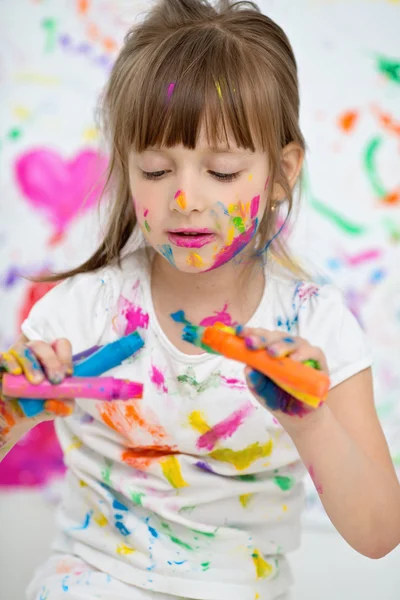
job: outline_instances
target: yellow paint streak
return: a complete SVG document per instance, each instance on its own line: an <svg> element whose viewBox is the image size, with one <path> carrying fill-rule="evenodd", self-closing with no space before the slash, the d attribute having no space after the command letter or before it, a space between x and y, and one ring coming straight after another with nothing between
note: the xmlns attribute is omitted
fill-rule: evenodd
<svg viewBox="0 0 400 600"><path fill-rule="evenodd" d="M235 229L233 225L229 228L228 232L226 245L228 246L231 245L234 239L235 235Z"/></svg>
<svg viewBox="0 0 400 600"><path fill-rule="evenodd" d="M94 515L93 519L95 523L101 527L103 527L107 525L108 524L108 520L104 514L103 513L99 513L95 515Z"/></svg>
<svg viewBox="0 0 400 600"><path fill-rule="evenodd" d="M14 108L13 112L15 116L19 119L24 120L28 118L30 116L31 112L29 109L23 106L18 105Z"/></svg>
<svg viewBox="0 0 400 600"><path fill-rule="evenodd" d="M39 73L33 73L27 72L25 73L21 73L16 76L16 81L22 81L31 83L35 83L43 85L60 85L60 78L51 76L47 76Z"/></svg>
<svg viewBox="0 0 400 600"><path fill-rule="evenodd" d="M222 100L222 94L221 87L219 82L216 82L216 87L220 100Z"/></svg>
<svg viewBox="0 0 400 600"><path fill-rule="evenodd" d="M125 555L129 555L135 552L136 551L132 548L124 544L122 544L117 546L117 551L116 549L117 554L122 556Z"/></svg>
<svg viewBox="0 0 400 600"><path fill-rule="evenodd" d="M205 419L204 413L200 411L193 411L189 416L189 424L197 431L202 434L208 432L211 428L207 423Z"/></svg>
<svg viewBox="0 0 400 600"><path fill-rule="evenodd" d="M282 507L282 509L285 513L288 509L287 504L286 506L285 503Z"/></svg>
<svg viewBox="0 0 400 600"><path fill-rule="evenodd" d="M187 262L191 267L198 268L204 267L204 263L202 258L198 253L192 252L188 255Z"/></svg>
<svg viewBox="0 0 400 600"><path fill-rule="evenodd" d="M272 451L273 443L271 439L267 443L261 446L258 442L250 445L242 450L237 451L230 449L217 449L210 453L210 456L215 460L232 464L237 470L241 470L245 469L249 466L256 460L270 455Z"/></svg>
<svg viewBox="0 0 400 600"><path fill-rule="evenodd" d="M181 190L179 190L175 196L175 199L178 205L182 210L186 209L187 205L186 197L184 192Z"/></svg>
<svg viewBox="0 0 400 600"><path fill-rule="evenodd" d="M163 473L165 477L174 488L178 488L187 487L188 484L183 478L180 464L176 456L170 456L161 460L161 466Z"/></svg>
<svg viewBox="0 0 400 600"><path fill-rule="evenodd" d="M248 505L253 495L252 493L247 493L249 494L243 494L239 496L239 497L240 502L245 509L247 505Z"/></svg>
<svg viewBox="0 0 400 600"><path fill-rule="evenodd" d="M72 440L73 440L71 444L68 446L66 448L64 452L66 454L75 449L79 449L83 444L81 440L76 436L73 436Z"/></svg>
<svg viewBox="0 0 400 600"><path fill-rule="evenodd" d="M251 174L249 174L248 179L248 181L252 181L253 177L253 175Z"/></svg>
<svg viewBox="0 0 400 600"><path fill-rule="evenodd" d="M93 141L98 139L99 133L97 128L93 127L89 127L84 130L83 137L85 141Z"/></svg>
<svg viewBox="0 0 400 600"><path fill-rule="evenodd" d="M79 483L80 487L87 487L87 483L82 480L79 480Z"/></svg>
<svg viewBox="0 0 400 600"><path fill-rule="evenodd" d="M269 577L273 572L273 568L271 564L265 561L265 559L260 555L259 551L255 550L252 556L253 560L255 566L258 579L263 578Z"/></svg>

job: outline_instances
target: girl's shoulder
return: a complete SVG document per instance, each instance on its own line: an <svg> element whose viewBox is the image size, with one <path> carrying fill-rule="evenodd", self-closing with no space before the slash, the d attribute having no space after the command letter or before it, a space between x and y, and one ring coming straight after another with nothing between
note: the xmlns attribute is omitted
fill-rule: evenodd
<svg viewBox="0 0 400 600"><path fill-rule="evenodd" d="M100 343L107 329L112 326L112 320L124 289L136 282L136 285L147 277L147 268L146 257L142 250L138 250L123 257L119 264L109 265L92 272L78 274L59 283L34 305L29 315L22 325L22 331L30 340L39 339L48 342L61 338L66 338L71 341L74 353L79 352L93 345Z"/></svg>

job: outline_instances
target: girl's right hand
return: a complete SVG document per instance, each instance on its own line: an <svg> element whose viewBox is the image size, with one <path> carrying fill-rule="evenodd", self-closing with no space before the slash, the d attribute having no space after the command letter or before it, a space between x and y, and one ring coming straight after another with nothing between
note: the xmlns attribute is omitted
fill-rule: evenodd
<svg viewBox="0 0 400 600"><path fill-rule="evenodd" d="M0 370L13 374L24 374L30 383L37 384L41 383L44 379L48 379L50 383L57 384L61 383L66 375L72 375L73 369L71 343L65 339L58 339L52 345L41 341L29 341L23 335L12 347L0 356ZM40 422L53 419L57 416L67 416L73 413L74 407L74 400L45 400L44 405L44 411L36 416L31 418L26 417L18 404L17 400L6 397L0 394L0 436L4 444L15 428L28 430Z"/></svg>

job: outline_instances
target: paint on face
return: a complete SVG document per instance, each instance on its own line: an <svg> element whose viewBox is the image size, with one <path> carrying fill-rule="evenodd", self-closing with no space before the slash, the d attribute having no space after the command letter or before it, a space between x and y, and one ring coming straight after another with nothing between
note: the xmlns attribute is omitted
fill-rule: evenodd
<svg viewBox="0 0 400 600"><path fill-rule="evenodd" d="M185 192L182 190L178 190L175 195L174 198L176 202L180 209L184 210L187 208L187 204Z"/></svg>
<svg viewBox="0 0 400 600"><path fill-rule="evenodd" d="M256 218L249 229L245 232L234 238L232 242L221 249L217 254L214 259L214 263L207 271L215 269L221 266L230 261L246 247L250 242L253 238L256 232L258 223Z"/></svg>
<svg viewBox="0 0 400 600"><path fill-rule="evenodd" d="M162 256L167 259L170 264L175 267L176 266L174 260L172 247L168 244L164 244L160 246L158 246L158 249Z"/></svg>
<svg viewBox="0 0 400 600"><path fill-rule="evenodd" d="M253 219L257 217L259 209L260 199L260 195L259 195L257 196L256 196L252 199L250 209L250 215L251 219Z"/></svg>
<svg viewBox="0 0 400 600"><path fill-rule="evenodd" d="M192 267L195 268L200 268L204 267L204 263L202 258L199 254L195 252L191 252L188 257L187 260L187 264Z"/></svg>

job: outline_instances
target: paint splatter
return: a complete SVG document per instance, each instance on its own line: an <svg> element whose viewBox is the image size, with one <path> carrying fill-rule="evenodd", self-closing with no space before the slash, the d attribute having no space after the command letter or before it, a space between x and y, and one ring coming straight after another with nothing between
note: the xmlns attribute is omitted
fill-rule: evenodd
<svg viewBox="0 0 400 600"><path fill-rule="evenodd" d="M259 209L260 197L259 195L255 197L251 200L250 215L251 219L255 219L257 216Z"/></svg>
<svg viewBox="0 0 400 600"><path fill-rule="evenodd" d="M67 530L69 531L76 531L83 530L87 529L90 523L93 513L93 512L91 509L85 516L83 521L81 525L75 526Z"/></svg>
<svg viewBox="0 0 400 600"><path fill-rule="evenodd" d="M241 450L236 451L231 449L217 449L210 453L210 457L217 461L224 462L231 464L238 470L242 470L247 468L256 460L270 456L273 446L272 440L270 440L262 445L258 442L252 444Z"/></svg>
<svg viewBox="0 0 400 600"><path fill-rule="evenodd" d="M241 505L245 508L247 507L251 499L254 495L255 494L249 493L245 494L243 494L239 496L239 498Z"/></svg>
<svg viewBox="0 0 400 600"><path fill-rule="evenodd" d="M356 236L356 235L360 235L365 233L367 229L365 226L352 222L348 219L341 215L337 211L318 200L313 197L310 201L311 207L322 216L331 221L331 222L345 233Z"/></svg>
<svg viewBox="0 0 400 600"><path fill-rule="evenodd" d="M158 246L158 251L159 249L160 254L166 258L171 265L175 267L175 263L174 261L172 247L168 244L163 244L162 246Z"/></svg>
<svg viewBox="0 0 400 600"><path fill-rule="evenodd" d="M214 259L213 265L207 271L218 268L231 260L238 254L249 244L253 237L257 229L258 223L256 219L245 233L241 234L232 240L232 242L221 249L217 254Z"/></svg>
<svg viewBox="0 0 400 600"><path fill-rule="evenodd" d="M219 387L220 381L220 373L213 373L201 382L197 381L195 377L195 373L193 367L188 367L185 373L177 377L177 381L182 384L187 384L191 387L195 389L198 394L200 394L210 389Z"/></svg>
<svg viewBox="0 0 400 600"><path fill-rule="evenodd" d="M236 379L237 378L228 378L224 376L221 375L221 382L229 387L236 389L243 390L247 389L247 385L245 381Z"/></svg>
<svg viewBox="0 0 400 600"><path fill-rule="evenodd" d="M257 577L259 579L263 578L264 579L270 576L273 572L273 568L271 564L265 561L265 560L262 556L258 550L255 550L252 556L254 564L256 569Z"/></svg>
<svg viewBox="0 0 400 600"><path fill-rule="evenodd" d="M198 253L194 252L190 252L190 253L187 258L187 261L188 265L194 268L201 268L204 266L204 262L202 258Z"/></svg>
<svg viewBox="0 0 400 600"><path fill-rule="evenodd" d="M394 191L391 192L386 189L381 181L376 168L376 154L383 140L379 137L375 137L370 141L365 150L364 155L364 165L369 181L374 192L385 204L393 204L400 201L400 192Z"/></svg>
<svg viewBox="0 0 400 600"><path fill-rule="evenodd" d="M358 111L353 110L348 110L338 117L338 125L343 132L348 133L354 130L356 124L359 117Z"/></svg>
<svg viewBox="0 0 400 600"><path fill-rule="evenodd" d="M207 423L204 413L198 410L196 410L189 414L188 422L194 429L202 434L206 433L206 432L210 431L210 427Z"/></svg>
<svg viewBox="0 0 400 600"><path fill-rule="evenodd" d="M173 535L171 528L167 523L161 523L161 525L164 530L168 536L170 540L174 543L178 545L182 548L192 551L193 549L190 545Z"/></svg>
<svg viewBox="0 0 400 600"><path fill-rule="evenodd" d="M133 503L139 506L142 506L143 504L143 499L145 496L146 495L142 492L131 492L130 495L130 497Z"/></svg>
<svg viewBox="0 0 400 600"><path fill-rule="evenodd" d="M243 407L235 411L228 417L212 427L201 435L196 444L198 449L204 449L208 451L211 451L219 441L229 438L236 432L246 419L256 408L250 403L246 403Z"/></svg>
<svg viewBox="0 0 400 600"><path fill-rule="evenodd" d="M389 113L385 113L381 111L378 107L374 107L374 111L378 118L380 125L389 133L391 133L397 136L400 136L400 122L396 121L394 117L392 117Z"/></svg>
<svg viewBox="0 0 400 600"><path fill-rule="evenodd" d="M157 368L154 364L152 364L150 374L150 378L152 382L156 387L157 389L163 393L168 393L168 389L165 383L165 379L164 375L161 370Z"/></svg>
<svg viewBox="0 0 400 600"><path fill-rule="evenodd" d="M121 544L117 546L116 553L121 556L127 556L135 552L135 549L125 544Z"/></svg>
<svg viewBox="0 0 400 600"><path fill-rule="evenodd" d="M377 68L380 73L391 82L395 83L400 85L400 61L381 56L377 57Z"/></svg>
<svg viewBox="0 0 400 600"><path fill-rule="evenodd" d="M175 456L172 456L165 458L160 461L161 466L164 476L174 488L178 488L187 487L188 483L184 479L182 475L181 468L178 458Z"/></svg>
<svg viewBox="0 0 400 600"><path fill-rule="evenodd" d="M57 24L56 20L51 18L47 18L42 21L42 26L46 34L45 52L48 53L54 50L57 40L56 34L57 32Z"/></svg>
<svg viewBox="0 0 400 600"><path fill-rule="evenodd" d="M290 491L293 486L295 482L293 478L286 476L275 475L273 478L274 483L283 491Z"/></svg>
<svg viewBox="0 0 400 600"><path fill-rule="evenodd" d="M314 469L312 465L310 465L308 469L309 474L312 480L318 494L321 495L322 495L323 491L322 486L318 483L317 483Z"/></svg>
<svg viewBox="0 0 400 600"><path fill-rule="evenodd" d="M215 311L213 315L206 317L200 321L200 326L208 327L216 324L217 323L221 323L224 325L234 327L238 324L233 321L231 316L227 310L228 304L226 303L223 307L221 311Z"/></svg>
<svg viewBox="0 0 400 600"><path fill-rule="evenodd" d="M113 325L115 330L123 335L127 335L135 331L139 328L147 329L149 324L149 316L147 312L144 312L142 308L135 303L135 300L131 301L121 295L118 300L117 309L117 315L113 320ZM133 287L134 299L137 295L140 283L138 280Z"/></svg>
<svg viewBox="0 0 400 600"><path fill-rule="evenodd" d="M175 195L174 199L179 207L184 211L187 207L187 202L185 192L182 190L178 190Z"/></svg>

